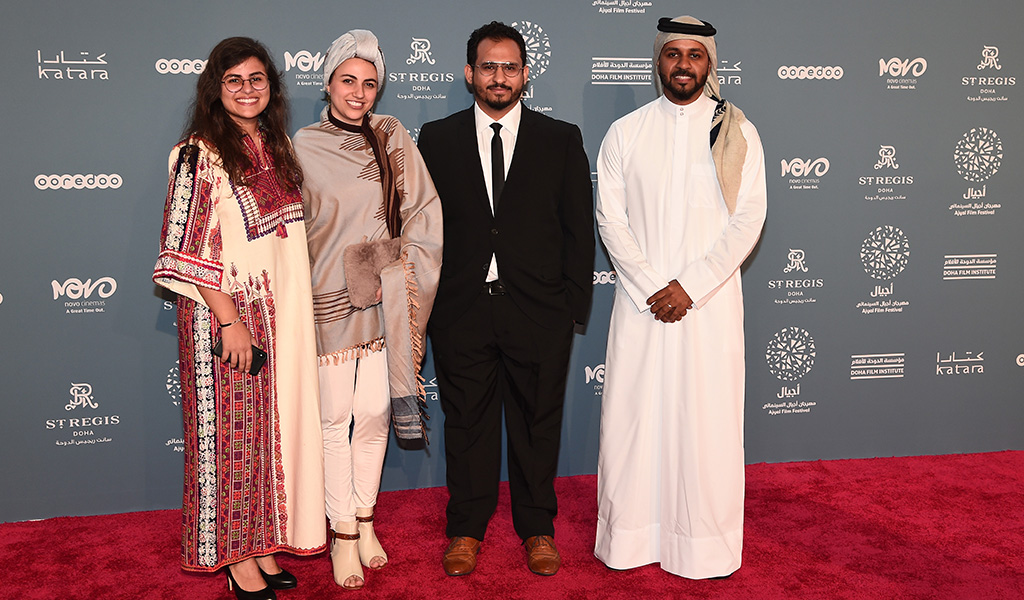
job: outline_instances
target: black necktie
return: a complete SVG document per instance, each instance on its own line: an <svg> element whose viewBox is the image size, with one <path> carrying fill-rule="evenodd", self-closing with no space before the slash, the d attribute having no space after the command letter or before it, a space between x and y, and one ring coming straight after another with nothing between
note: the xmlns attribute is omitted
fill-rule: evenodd
<svg viewBox="0 0 1024 600"><path fill-rule="evenodd" d="M500 135L501 125L496 122L489 125L493 130L493 134L491 142L492 190L492 206L495 215L497 209L504 183L504 164L503 147Z"/></svg>

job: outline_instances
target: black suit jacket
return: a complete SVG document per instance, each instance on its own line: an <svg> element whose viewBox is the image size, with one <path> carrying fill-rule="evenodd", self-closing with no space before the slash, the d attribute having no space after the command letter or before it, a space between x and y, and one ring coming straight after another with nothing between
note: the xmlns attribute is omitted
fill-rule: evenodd
<svg viewBox="0 0 1024 600"><path fill-rule="evenodd" d="M492 216L479 155L472 107L421 127L418 145L440 197L443 213L444 248L439 287L429 326L442 328L452 324L481 292L492 253L496 255L499 275L512 300L534 321L546 327L562 327L571 319L584 324L588 315L592 293L595 248L592 186L588 159L583 148L581 132L575 125L547 117L524 106L514 152L496 214Z"/></svg>

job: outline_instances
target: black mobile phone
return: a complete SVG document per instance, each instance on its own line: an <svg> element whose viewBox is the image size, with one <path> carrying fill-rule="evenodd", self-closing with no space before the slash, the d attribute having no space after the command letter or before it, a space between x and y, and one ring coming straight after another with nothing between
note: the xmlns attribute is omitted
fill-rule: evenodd
<svg viewBox="0 0 1024 600"><path fill-rule="evenodd" d="M267 358L267 353L254 345L251 345L253 356L249 372L249 374L255 376L258 374L265 363ZM215 356L220 357L222 356L222 341L218 341L212 351Z"/></svg>

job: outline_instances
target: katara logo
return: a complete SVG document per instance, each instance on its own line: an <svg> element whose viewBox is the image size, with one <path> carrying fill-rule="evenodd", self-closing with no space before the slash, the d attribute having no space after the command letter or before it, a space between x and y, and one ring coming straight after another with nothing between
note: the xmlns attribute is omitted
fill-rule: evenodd
<svg viewBox="0 0 1024 600"><path fill-rule="evenodd" d="M896 151L894 146L881 145L878 153L879 159L874 166L876 170L884 168L899 169L899 165L896 161Z"/></svg>
<svg viewBox="0 0 1024 600"><path fill-rule="evenodd" d="M549 37L541 27L528 21L514 22L510 25L519 31L524 38L529 64L530 78L535 79L539 77L546 71L550 64L551 54L551 47Z"/></svg>
<svg viewBox="0 0 1024 600"><path fill-rule="evenodd" d="M595 367L585 366L585 383L588 384L594 381L603 384L605 379L605 364L603 363Z"/></svg>
<svg viewBox="0 0 1024 600"><path fill-rule="evenodd" d="M792 326L783 329L774 335L772 339L767 345L765 357L769 371L777 378L782 381L797 381L807 374L813 366L816 355L816 350L813 338L807 331L801 328Z"/></svg>
<svg viewBox="0 0 1024 600"><path fill-rule="evenodd" d="M82 407L99 408L93 397L93 390L91 385L87 383L72 383L69 391L71 396L69 403L64 407L67 412Z"/></svg>
<svg viewBox="0 0 1024 600"><path fill-rule="evenodd" d="M906 267L909 261L910 250L908 238L902 230L892 225L884 225L876 228L863 242L860 254L864 270L870 277L880 280L890 280L899 275Z"/></svg>
<svg viewBox="0 0 1024 600"><path fill-rule="evenodd" d="M954 151L954 159L957 171L965 180L972 182L980 182L985 181L997 173L1000 167L1003 156L1003 148L999 136L993 131L984 127L970 129L958 142Z"/></svg>
<svg viewBox="0 0 1024 600"><path fill-rule="evenodd" d="M407 65L411 65L418 62L425 63L432 65L436 63L432 57L430 52L431 44L430 40L426 38L417 38L413 37L410 46L412 52L410 56L406 61Z"/></svg>
<svg viewBox="0 0 1024 600"><path fill-rule="evenodd" d="M982 52L982 61L977 66L977 70L990 69L1001 70L1002 66L998 62L999 49L995 46L984 46Z"/></svg>
<svg viewBox="0 0 1024 600"><path fill-rule="evenodd" d="M879 76L888 75L894 77L901 77L909 75L916 77L923 75L927 68L927 62L925 58L919 57L912 60L896 58L887 59L879 59Z"/></svg>
<svg viewBox="0 0 1024 600"><path fill-rule="evenodd" d="M805 252L801 249L789 249L788 258L789 264L783 269L784 273L789 273L793 271L807 272L808 269L805 263Z"/></svg>

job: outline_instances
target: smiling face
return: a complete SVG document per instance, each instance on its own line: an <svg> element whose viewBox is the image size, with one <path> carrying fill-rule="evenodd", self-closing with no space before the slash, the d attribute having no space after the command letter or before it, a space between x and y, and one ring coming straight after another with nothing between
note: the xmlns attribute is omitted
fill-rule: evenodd
<svg viewBox="0 0 1024 600"><path fill-rule="evenodd" d="M267 86L262 90L253 89L251 81L253 77L262 77L263 81L267 81L266 66L256 57L251 57L227 70L222 78L222 82L229 79L238 78L246 80L243 84L242 89L236 92L229 92L225 84L221 83L220 100L225 110L242 130L251 136L255 136L258 124L258 117L268 106L271 94L271 87Z"/></svg>
<svg viewBox="0 0 1024 600"><path fill-rule="evenodd" d="M331 114L342 122L357 126L361 124L364 117L374 105L378 92L377 70L373 63L361 58L353 57L342 62L331 75L328 87Z"/></svg>
<svg viewBox="0 0 1024 600"><path fill-rule="evenodd" d="M704 45L694 40L678 39L665 44L658 58L658 72L666 97L674 103L682 105L688 104L696 100L704 89L710 69L710 61L708 53Z"/></svg>
<svg viewBox="0 0 1024 600"><path fill-rule="evenodd" d="M512 105L520 99L529 73L529 67L522 65L522 55L516 42L510 39L494 40L487 38L481 41L477 48L477 65L465 65L465 78L472 88L477 103L485 113L496 120L503 116L511 109ZM498 68L493 75L485 75L478 66L488 62L501 63L513 63L522 67L515 76L506 75L503 68Z"/></svg>

